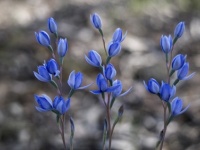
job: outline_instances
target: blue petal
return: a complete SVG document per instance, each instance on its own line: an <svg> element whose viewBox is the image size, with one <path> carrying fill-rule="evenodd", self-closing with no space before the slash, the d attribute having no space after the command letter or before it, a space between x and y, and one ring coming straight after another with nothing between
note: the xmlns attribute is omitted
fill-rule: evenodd
<svg viewBox="0 0 200 150"><path fill-rule="evenodd" d="M122 38L122 30L119 28L117 28L114 33L112 38L113 40L113 42L121 42Z"/></svg>
<svg viewBox="0 0 200 150"><path fill-rule="evenodd" d="M176 93L176 86L173 85L171 89L170 96L170 100Z"/></svg>
<svg viewBox="0 0 200 150"><path fill-rule="evenodd" d="M40 112L46 112L50 110L46 110L39 107L35 106L36 110Z"/></svg>
<svg viewBox="0 0 200 150"><path fill-rule="evenodd" d="M149 91L148 86L147 86L145 81L143 81L144 86L147 91Z"/></svg>
<svg viewBox="0 0 200 150"><path fill-rule="evenodd" d="M103 93L99 90L93 90L89 92L93 93L91 94L96 94L97 95Z"/></svg>
<svg viewBox="0 0 200 150"><path fill-rule="evenodd" d="M121 47L120 43L116 42L118 43L113 43L110 45L109 46L108 51L109 57L113 57L119 54L121 50Z"/></svg>
<svg viewBox="0 0 200 150"><path fill-rule="evenodd" d="M60 96L56 96L54 99L53 104L53 106L56 110L56 108L62 99Z"/></svg>
<svg viewBox="0 0 200 150"><path fill-rule="evenodd" d="M85 86L80 87L77 89L85 89L92 85L93 84L95 83L90 83L92 84L89 84Z"/></svg>
<svg viewBox="0 0 200 150"><path fill-rule="evenodd" d="M96 51L92 50L88 53L88 55L89 59L95 64L98 66L101 66L102 61L101 57Z"/></svg>
<svg viewBox="0 0 200 150"><path fill-rule="evenodd" d="M108 87L107 81L104 79L100 79L102 80L99 80L98 86L99 84L99 88L101 91L105 91Z"/></svg>
<svg viewBox="0 0 200 150"><path fill-rule="evenodd" d="M123 42L127 35L127 30L122 38L121 42Z"/></svg>
<svg viewBox="0 0 200 150"><path fill-rule="evenodd" d="M178 115L183 114L186 110L187 112L187 110L190 106L189 104L186 108L181 111Z"/></svg>
<svg viewBox="0 0 200 150"><path fill-rule="evenodd" d="M97 67L98 67L100 66L94 63L85 55L85 60L91 65Z"/></svg>
<svg viewBox="0 0 200 150"><path fill-rule="evenodd" d="M82 73L78 72L75 77L75 82L74 89L78 89L82 83L83 77Z"/></svg>
<svg viewBox="0 0 200 150"><path fill-rule="evenodd" d="M63 114L63 110L64 100L62 99L58 104L56 108L56 110L60 112L60 114Z"/></svg>
<svg viewBox="0 0 200 150"><path fill-rule="evenodd" d="M69 98L66 102L65 100L65 104L66 108L65 106L65 112L69 110L71 101Z"/></svg>
<svg viewBox="0 0 200 150"><path fill-rule="evenodd" d="M107 88L105 92L112 92L116 89L120 87L122 85L115 85L113 86L112 86L108 88Z"/></svg>
<svg viewBox="0 0 200 150"><path fill-rule="evenodd" d="M35 77L40 81L45 82L49 82L49 80L43 77L36 72L33 72Z"/></svg>
<svg viewBox="0 0 200 150"><path fill-rule="evenodd" d="M193 78L196 73L195 72L183 78L182 80L188 80L192 78Z"/></svg>
<svg viewBox="0 0 200 150"><path fill-rule="evenodd" d="M38 72L41 76L50 81L51 81L51 76L47 70L44 66L39 66L38 68Z"/></svg>
<svg viewBox="0 0 200 150"><path fill-rule="evenodd" d="M188 73L189 67L189 63L185 63L182 68L178 70L177 74L177 78L180 80L184 79Z"/></svg>
<svg viewBox="0 0 200 150"><path fill-rule="evenodd" d="M49 98L43 96L39 96L35 95L35 99L38 104L40 107L41 108L47 110L47 111L52 109L52 103L50 99L49 101Z"/></svg>
<svg viewBox="0 0 200 150"><path fill-rule="evenodd" d="M52 101L50 97L45 94L40 95L43 96L52 106Z"/></svg>
<svg viewBox="0 0 200 150"><path fill-rule="evenodd" d="M73 70L70 74L68 80L68 85L73 89L74 89L75 81L75 71Z"/></svg>
<svg viewBox="0 0 200 150"><path fill-rule="evenodd" d="M121 97L127 95L129 92L130 94L130 90L131 91L133 87L130 87L128 90L120 95L118 96Z"/></svg>
<svg viewBox="0 0 200 150"><path fill-rule="evenodd" d="M105 80L103 75L100 73L97 75L96 82L98 87L100 90L100 85L101 87L100 82L101 80Z"/></svg>

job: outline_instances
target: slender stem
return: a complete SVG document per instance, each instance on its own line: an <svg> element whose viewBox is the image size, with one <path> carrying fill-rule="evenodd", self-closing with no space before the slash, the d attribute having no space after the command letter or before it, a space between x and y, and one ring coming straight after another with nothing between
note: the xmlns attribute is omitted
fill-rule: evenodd
<svg viewBox="0 0 200 150"><path fill-rule="evenodd" d="M51 45L47 47L49 48L48 49L51 51L52 55L53 58L56 59L54 51Z"/></svg>
<svg viewBox="0 0 200 150"><path fill-rule="evenodd" d="M167 108L166 104L163 104L164 112L164 128L162 132L161 142L160 145L160 149L158 150L162 150L164 141L167 128Z"/></svg>
<svg viewBox="0 0 200 150"><path fill-rule="evenodd" d="M99 31L101 35L104 48L106 54L107 56L107 49L106 51L105 41L104 37L103 32L100 28Z"/></svg>
<svg viewBox="0 0 200 150"><path fill-rule="evenodd" d="M66 143L65 142L64 129L64 121L65 123L64 119L65 121L64 114L60 119L60 124L61 128L60 126L59 129L62 139L65 150L67 150Z"/></svg>
<svg viewBox="0 0 200 150"><path fill-rule="evenodd" d="M59 77L60 85L60 96L62 96L62 64L60 67L60 79Z"/></svg>
<svg viewBox="0 0 200 150"><path fill-rule="evenodd" d="M108 101L106 107L107 118L108 124L108 128L109 142L109 149L107 150L111 150L112 137L111 136L111 124L110 111L110 92L108 95Z"/></svg>
<svg viewBox="0 0 200 150"><path fill-rule="evenodd" d="M116 125L117 124L113 124L113 126L111 130L111 140L112 138L112 134L113 136L114 129Z"/></svg>

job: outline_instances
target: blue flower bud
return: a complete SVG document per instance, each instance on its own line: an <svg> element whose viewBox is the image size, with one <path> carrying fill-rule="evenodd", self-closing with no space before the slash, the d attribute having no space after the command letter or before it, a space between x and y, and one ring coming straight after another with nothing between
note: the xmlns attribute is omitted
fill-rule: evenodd
<svg viewBox="0 0 200 150"><path fill-rule="evenodd" d="M52 79L52 77L47 70L45 66L39 66L38 69L38 73L34 71L34 74L37 79L43 82L50 82Z"/></svg>
<svg viewBox="0 0 200 150"><path fill-rule="evenodd" d="M179 69L177 73L177 79L180 80L187 80L192 78L195 74L196 73L193 73L188 76L187 75L189 71L189 63L184 63L184 66L183 64L182 68Z"/></svg>
<svg viewBox="0 0 200 150"><path fill-rule="evenodd" d="M172 61L172 70L178 70L184 65L186 58L187 57L181 54L179 54L175 56Z"/></svg>
<svg viewBox="0 0 200 150"><path fill-rule="evenodd" d="M122 33L122 29L121 28L117 28L114 33L112 39L113 44L114 43L117 42L122 42L125 38L127 33L127 31L123 37Z"/></svg>
<svg viewBox="0 0 200 150"><path fill-rule="evenodd" d="M68 84L71 88L71 89L75 90L79 89L82 83L83 76L82 73L78 72L79 73L75 73L75 71L72 71L69 76L68 80Z"/></svg>
<svg viewBox="0 0 200 150"><path fill-rule="evenodd" d="M92 50L90 52L89 50L88 56L85 56L86 61L91 65L97 67L101 67L102 61L101 57L96 51Z"/></svg>
<svg viewBox="0 0 200 150"><path fill-rule="evenodd" d="M38 32L39 33L35 32L36 39L40 45L41 44L42 46L46 46L46 47L50 46L50 38L48 34L44 31L40 31Z"/></svg>
<svg viewBox="0 0 200 150"><path fill-rule="evenodd" d="M162 82L162 84L160 90L160 98L165 101L167 102L175 95L176 91L176 87L174 86L175 85L171 86L169 84Z"/></svg>
<svg viewBox="0 0 200 150"><path fill-rule="evenodd" d="M175 97L171 103L171 113L172 117L174 117L183 113L189 108L189 104L184 110L183 108L183 104L182 100L178 97L176 97L176 99Z"/></svg>
<svg viewBox="0 0 200 150"><path fill-rule="evenodd" d="M118 42L114 43L110 43L108 46L108 55L109 57L113 57L119 54L121 50L121 44Z"/></svg>
<svg viewBox="0 0 200 150"><path fill-rule="evenodd" d="M154 79L152 78L148 81L147 86L144 80L144 85L147 91L148 91L153 94L158 94L160 90L160 86L159 83Z"/></svg>
<svg viewBox="0 0 200 150"><path fill-rule="evenodd" d="M65 56L68 49L68 46L67 39L64 39L60 38L58 42L57 50L58 54L60 57L64 57Z"/></svg>
<svg viewBox="0 0 200 150"><path fill-rule="evenodd" d="M57 96L54 98L53 105L54 111L55 111L62 115L64 114L69 110L70 106L70 100L69 98L66 102L62 96Z"/></svg>
<svg viewBox="0 0 200 150"><path fill-rule="evenodd" d="M53 59L51 59L45 64L46 66L46 68L48 72L56 77L59 76L60 73L57 62Z"/></svg>
<svg viewBox="0 0 200 150"><path fill-rule="evenodd" d="M95 90L91 91L91 93L96 94L101 94L105 92L112 92L113 91L121 85L114 85L110 87L108 87L108 85L107 81L102 74L98 74L97 78L96 79L96 83L98 87L98 90Z"/></svg>
<svg viewBox="0 0 200 150"><path fill-rule="evenodd" d="M36 95L34 96L36 103L39 105L35 107L39 112L43 112L50 111L53 109L51 97L50 99L47 95L44 94L41 96Z"/></svg>
<svg viewBox="0 0 200 150"><path fill-rule="evenodd" d="M179 22L175 28L174 32L174 36L175 38L179 38L183 35L185 28L185 23L184 22L180 22L180 24Z"/></svg>
<svg viewBox="0 0 200 150"><path fill-rule="evenodd" d="M110 62L106 67L104 73L105 71L104 75L105 73L105 77L109 80L112 80L116 75L116 71L114 67Z"/></svg>
<svg viewBox="0 0 200 150"><path fill-rule="evenodd" d="M101 20L100 16L96 13L95 13L91 15L90 16L90 20L94 28L99 29L101 29L102 23L101 25Z"/></svg>
<svg viewBox="0 0 200 150"><path fill-rule="evenodd" d="M167 54L168 53L172 50L173 44L172 38L170 34L167 38L167 36L163 36L162 34L160 41L160 44L163 52Z"/></svg>
<svg viewBox="0 0 200 150"><path fill-rule="evenodd" d="M50 32L56 34L57 34L57 25L54 19L54 17L53 19L52 17L48 19L48 27Z"/></svg>

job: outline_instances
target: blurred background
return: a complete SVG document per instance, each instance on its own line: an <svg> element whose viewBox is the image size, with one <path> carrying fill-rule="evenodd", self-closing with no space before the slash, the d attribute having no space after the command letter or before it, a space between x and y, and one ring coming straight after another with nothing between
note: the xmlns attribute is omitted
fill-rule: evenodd
<svg viewBox="0 0 200 150"><path fill-rule="evenodd" d="M145 89L143 85L143 80L147 81L149 78L153 77L160 81L166 78L164 55L161 51L159 42L162 34L173 34L174 28L178 22L185 21L186 26L186 30L183 36L177 43L174 50L174 54L177 53L187 54L187 60L190 64L190 73L196 72L195 77L188 81L180 82L177 87L177 95L184 100L184 106L190 104L190 108L182 115L178 117L169 125L164 146L164 150L195 150L200 149L200 79L199 73L200 61L200 0L167 0L94 0L61 0L57 1L53 0L1 0L0 3L0 150L63 150L62 141L57 128L54 114L50 113L40 113L35 110L35 103L33 95L45 93L53 99L56 94L55 90L48 84L40 82L33 76L33 71L37 71L37 66L42 64L44 60L48 60L50 57L49 51L36 42L34 32L41 30L47 30L47 19L52 16L57 22L59 29L59 35L62 37L67 37L69 44L69 50L65 59L63 77L66 97L69 90L66 82L69 74L72 70L81 71L84 73L84 85L94 82L97 74L98 70L85 62L84 56L89 50L93 49L105 56L100 35L91 25L89 17L91 13L97 12L101 16L102 20L106 43L110 41L113 33L118 26L128 33L126 38L122 45L122 50L119 56L112 59L112 63L117 67L117 78L122 81L124 91L133 85L133 91L129 94L116 100L112 111L114 119L121 104L124 104L125 111L121 123L117 125L114 133L112 146L113 150L153 150L159 136L159 133L163 126L163 112L160 100L154 95L149 94ZM74 150L101 150L101 142L102 138L103 122L105 114L103 105L97 96L93 95L86 90L75 92L75 94L72 98L70 113L73 116L76 127L74 146ZM67 122L66 133L67 143L69 140L69 122ZM96 88L95 85L88 88L91 90Z"/></svg>

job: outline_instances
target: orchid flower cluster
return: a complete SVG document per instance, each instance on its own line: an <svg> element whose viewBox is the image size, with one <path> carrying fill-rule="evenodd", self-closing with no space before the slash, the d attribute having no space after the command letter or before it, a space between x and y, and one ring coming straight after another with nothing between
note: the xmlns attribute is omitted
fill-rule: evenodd
<svg viewBox="0 0 200 150"><path fill-rule="evenodd" d="M121 50L121 44L125 38L126 37L126 33L125 32L124 36L121 28L117 28L114 32L111 40L106 47L104 36L102 28L102 24L100 16L95 13L90 16L90 18L91 22L94 28L98 30L102 38L103 46L107 57L104 64L103 65L102 59L100 55L97 51L91 49L85 57L86 61L91 65L95 67L99 68L100 72L97 76L96 79L96 83L98 88L97 90L93 90L90 92L96 95L101 95L102 100L105 107L106 112L106 116L104 121L103 142L103 150L105 149L105 143L107 138L108 140L108 150L111 150L111 145L113 132L116 125L121 118L124 110L123 105L119 108L117 117L116 118L112 125L111 124L111 109L114 103L117 98L126 95L130 91L132 87L127 90L126 92L122 93L123 86L121 81L117 79L115 79L117 73L115 68L113 64L112 65L111 60L119 54Z"/></svg>
<svg viewBox="0 0 200 150"><path fill-rule="evenodd" d="M184 32L185 28L185 23L183 22L179 22L175 28L174 33L174 37L170 36L162 35L160 41L160 45L162 50L165 55L166 61L166 67L167 77L166 81L161 81L161 85L156 79L152 78L148 80L147 85L144 81L144 85L147 90L148 91L152 94L156 94L159 98L161 100L164 111L164 127L162 131L160 133L160 138L156 146L157 149L162 150L164 140L166 131L169 124L176 116L180 115L186 111L188 109L189 105L187 107L183 108L183 101L182 99L178 97L174 97L176 93L176 86L179 82L179 81L192 79L191 78L196 74L194 73L188 75L189 69L189 64L186 60L186 55L181 54L177 54L177 55L173 57L174 47L179 38L181 38ZM171 83L172 78L171 78L174 74L175 73L176 73L175 77L176 79Z"/></svg>
<svg viewBox="0 0 200 150"><path fill-rule="evenodd" d="M75 92L76 91L82 89L84 89L91 85L91 84L85 86L81 86L83 79L83 73L79 72L72 71L69 75L67 83L70 88L70 90L66 99L65 99L63 95L65 94L62 89L63 89L62 77L64 57L66 56L68 49L68 43L66 38L59 38L58 32L57 25L54 19L49 17L48 22L48 28L51 34L52 33L55 37L56 49L55 51L52 45L51 46L51 41L50 37L47 32L46 32L42 30L38 32L35 32L35 36L38 43L43 46L50 50L52 56L53 57L46 61L45 60L43 65L38 66L38 72L33 72L35 76L39 81L49 83L56 89L57 93L55 96L54 100L53 100L48 96L45 94L40 95L35 95L35 100L37 104L36 109L40 112L45 112L50 111L56 114L57 118L58 127L60 132L65 149L67 149L64 132L66 115L70 107L71 98ZM73 149L73 139L75 127L74 122L71 116L69 114L69 118L71 126L70 147L70 149Z"/></svg>

